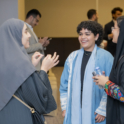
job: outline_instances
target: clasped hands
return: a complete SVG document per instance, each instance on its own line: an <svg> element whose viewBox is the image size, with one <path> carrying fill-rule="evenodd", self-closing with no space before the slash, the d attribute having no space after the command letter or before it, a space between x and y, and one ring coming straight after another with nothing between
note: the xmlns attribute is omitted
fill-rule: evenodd
<svg viewBox="0 0 124 124"><path fill-rule="evenodd" d="M58 57L59 59L59 55L55 54L57 53L55 51L53 56L49 54L43 59L41 67L41 70L44 70L46 72L50 69L58 64L59 62ZM35 67L36 66L44 55L40 54L39 52L35 52L32 57L32 63Z"/></svg>

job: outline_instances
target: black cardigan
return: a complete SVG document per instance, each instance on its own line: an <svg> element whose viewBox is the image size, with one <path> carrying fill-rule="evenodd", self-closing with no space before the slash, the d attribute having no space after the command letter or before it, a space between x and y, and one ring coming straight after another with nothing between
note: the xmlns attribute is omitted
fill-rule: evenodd
<svg viewBox="0 0 124 124"><path fill-rule="evenodd" d="M47 72L41 71L39 72L34 72L19 88L16 92L15 95L17 96L30 106L34 108L40 114L42 119L43 119L43 114L45 114L51 112L51 111L56 109L56 103L52 95L52 91L49 80L48 81L48 77L46 73ZM32 117L30 110L16 99L13 96L10 101L7 104L0 112L0 124L33 124Z"/></svg>

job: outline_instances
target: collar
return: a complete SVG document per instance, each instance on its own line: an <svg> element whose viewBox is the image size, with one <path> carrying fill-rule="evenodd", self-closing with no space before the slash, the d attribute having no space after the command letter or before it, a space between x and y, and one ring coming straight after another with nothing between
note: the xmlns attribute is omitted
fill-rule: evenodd
<svg viewBox="0 0 124 124"><path fill-rule="evenodd" d="M33 31L33 27L29 24L25 22L28 27Z"/></svg>

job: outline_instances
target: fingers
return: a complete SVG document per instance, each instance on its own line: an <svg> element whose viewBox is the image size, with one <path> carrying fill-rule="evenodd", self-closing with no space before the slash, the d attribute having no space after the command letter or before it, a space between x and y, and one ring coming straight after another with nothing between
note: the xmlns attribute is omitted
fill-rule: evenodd
<svg viewBox="0 0 124 124"><path fill-rule="evenodd" d="M57 65L59 63L59 59L57 62L55 62L53 67Z"/></svg>
<svg viewBox="0 0 124 124"><path fill-rule="evenodd" d="M45 42L48 38L49 37L44 37L43 39Z"/></svg>
<svg viewBox="0 0 124 124"><path fill-rule="evenodd" d="M104 116L102 121L106 120L105 119L105 118Z"/></svg>
<svg viewBox="0 0 124 124"><path fill-rule="evenodd" d="M59 54L58 56L56 52L54 52L53 58L51 54L49 54L43 59L51 59L51 61L55 64L52 66L56 66L59 62L58 57L59 59Z"/></svg>
<svg viewBox="0 0 124 124"><path fill-rule="evenodd" d="M95 78L94 82L99 83L99 80L96 80Z"/></svg>
<svg viewBox="0 0 124 124"><path fill-rule="evenodd" d="M94 80L95 83L99 78L99 76L94 76L92 77Z"/></svg>
<svg viewBox="0 0 124 124"><path fill-rule="evenodd" d="M105 77L105 71L102 71L102 73Z"/></svg>
<svg viewBox="0 0 124 124"><path fill-rule="evenodd" d="M95 118L96 122L98 118L98 113Z"/></svg>
<svg viewBox="0 0 124 124"><path fill-rule="evenodd" d="M34 58L39 55L41 54L39 52L35 52L32 57Z"/></svg>
<svg viewBox="0 0 124 124"><path fill-rule="evenodd" d="M50 43L49 39L48 41L47 39L45 46L48 46Z"/></svg>
<svg viewBox="0 0 124 124"><path fill-rule="evenodd" d="M57 60L58 61L59 56L58 54L54 60L54 62L55 64Z"/></svg>
<svg viewBox="0 0 124 124"><path fill-rule="evenodd" d="M103 121L104 121L104 117L99 117L97 121L99 123Z"/></svg>
<svg viewBox="0 0 124 124"><path fill-rule="evenodd" d="M101 115L97 114L97 115L95 119L96 121L94 122L101 123L99 122L104 121L105 117Z"/></svg>
<svg viewBox="0 0 124 124"><path fill-rule="evenodd" d="M95 79L95 80L92 81L98 83L98 82L99 81Z"/></svg>
<svg viewBox="0 0 124 124"><path fill-rule="evenodd" d="M52 57L51 53L50 55L49 53L48 58L51 59Z"/></svg>
<svg viewBox="0 0 124 124"><path fill-rule="evenodd" d="M57 65L59 62L58 57L59 59L59 55L55 55L58 53L54 52L54 54L52 58L54 63L53 67Z"/></svg>
<svg viewBox="0 0 124 124"><path fill-rule="evenodd" d="M36 54L40 54L40 52L35 52L34 55Z"/></svg>
<svg viewBox="0 0 124 124"><path fill-rule="evenodd" d="M101 117L98 115L100 114L98 114L95 119L97 120L94 122L99 122L97 123L101 122Z"/></svg>
<svg viewBox="0 0 124 124"><path fill-rule="evenodd" d="M50 42L48 41L50 40L46 40L43 45L44 47L48 46Z"/></svg>
<svg viewBox="0 0 124 124"><path fill-rule="evenodd" d="M46 60L50 58L50 54L49 54L43 59Z"/></svg>
<svg viewBox="0 0 124 124"><path fill-rule="evenodd" d="M58 60L59 56L58 54L53 60L55 62Z"/></svg>
<svg viewBox="0 0 124 124"><path fill-rule="evenodd" d="M33 56L33 58L37 59L41 59L43 56L43 54L38 53L40 52L35 52Z"/></svg>
<svg viewBox="0 0 124 124"><path fill-rule="evenodd" d="M103 117L102 116L101 121L104 121L105 117Z"/></svg>
<svg viewBox="0 0 124 124"><path fill-rule="evenodd" d="M32 63L35 67L37 65L43 56L43 55L38 52L35 52L32 57Z"/></svg>
<svg viewBox="0 0 124 124"><path fill-rule="evenodd" d="M66 111L65 109L63 112L62 110L62 116L65 117Z"/></svg>
<svg viewBox="0 0 124 124"><path fill-rule="evenodd" d="M56 54L58 53L54 52L54 54L52 58L54 60L56 58Z"/></svg>
<svg viewBox="0 0 124 124"><path fill-rule="evenodd" d="M59 56L59 54L58 56L56 52L54 52L53 58L51 54L49 54L47 55L49 59L52 59L55 64L57 60L58 60Z"/></svg>
<svg viewBox="0 0 124 124"><path fill-rule="evenodd" d="M39 42L40 42L42 46L44 46L46 41L47 41L47 37L45 37L41 39L40 37Z"/></svg>
<svg viewBox="0 0 124 124"><path fill-rule="evenodd" d="M52 58L55 63L58 59L59 57L60 56L56 54L58 53L54 52L54 54Z"/></svg>
<svg viewBox="0 0 124 124"><path fill-rule="evenodd" d="M38 62L43 56L42 54L40 55L38 55L37 58Z"/></svg>

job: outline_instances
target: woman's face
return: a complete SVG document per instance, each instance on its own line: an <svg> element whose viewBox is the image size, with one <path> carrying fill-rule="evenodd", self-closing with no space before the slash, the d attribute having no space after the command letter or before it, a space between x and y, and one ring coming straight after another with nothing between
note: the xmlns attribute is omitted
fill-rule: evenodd
<svg viewBox="0 0 124 124"><path fill-rule="evenodd" d="M95 40L97 40L99 35L97 34L95 37L94 34L92 32L86 29L82 28L83 29L79 32L79 36L78 39L82 47L83 47L85 51L93 51L95 44Z"/></svg>
<svg viewBox="0 0 124 124"><path fill-rule="evenodd" d="M22 43L25 48L28 48L29 46L29 39L31 36L29 32L28 33L26 24L24 24L22 32Z"/></svg>
<svg viewBox="0 0 124 124"><path fill-rule="evenodd" d="M119 34L120 31L118 26L117 23L118 22L115 22L114 27L112 29L113 39L111 40L115 43L117 43L118 38Z"/></svg>

